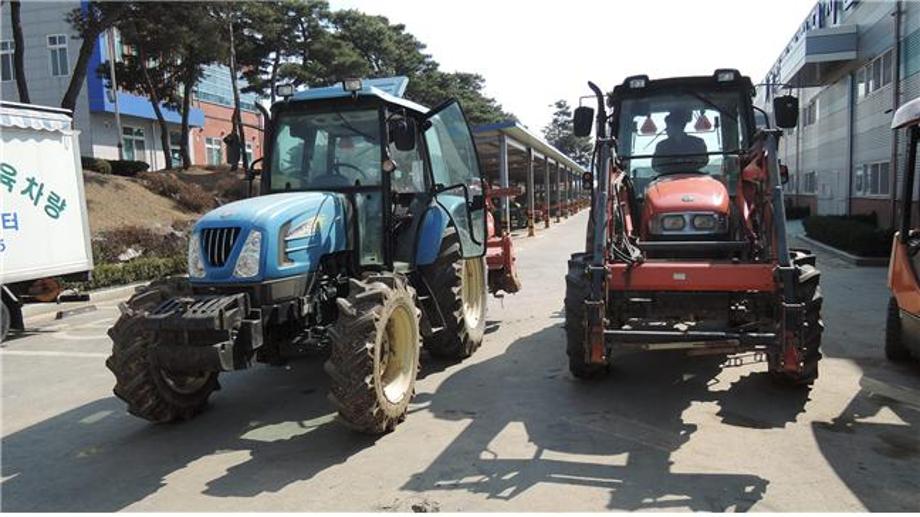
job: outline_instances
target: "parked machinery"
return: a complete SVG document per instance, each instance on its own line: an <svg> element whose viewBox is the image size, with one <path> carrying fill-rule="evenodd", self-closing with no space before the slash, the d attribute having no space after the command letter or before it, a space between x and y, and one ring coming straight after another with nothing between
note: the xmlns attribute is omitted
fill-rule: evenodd
<svg viewBox="0 0 920 517"><path fill-rule="evenodd" d="M569 262L565 302L568 355L571 373L583 379L603 372L618 353L643 350L684 350L691 354L720 354L759 350L766 355L770 372L779 379L805 385L817 379L822 322L820 314L822 299L814 256L804 250L789 250L786 239L781 168L777 161L777 146L782 130L755 128L752 82L735 70L717 70L713 75L652 80L645 76L629 77L606 98L596 85L589 83L597 99L598 110L580 106L575 113L575 135L588 136L596 124L595 170L584 177L585 188L592 188L592 208L584 253L575 253ZM797 99L785 95L774 100L774 115L779 128L795 127L798 113Z"/></svg>
<svg viewBox="0 0 920 517"><path fill-rule="evenodd" d="M126 402L131 413L157 423L189 418L201 411L217 385L218 373L246 368L256 361L280 365L291 357L317 350L328 354L326 369L331 379L330 397L344 423L365 433L386 433L405 418L419 367L420 343L433 355L462 359L479 348L484 334L487 294L485 199L480 164L465 116L457 100L431 110L402 98L407 81L404 77L363 81L350 79L339 85L298 92L278 91L283 100L272 106L265 141L260 190L264 195L224 205L203 216L194 227L188 248L188 277L155 282L128 301L110 333L114 349L106 363L116 376L115 394Z"/></svg>
<svg viewBox="0 0 920 517"><path fill-rule="evenodd" d="M906 163L902 177L902 211L899 229L894 236L889 265L888 282L892 295L888 304L885 346L885 353L889 360L897 361L920 357L920 282L917 277L920 266L920 230L915 225L913 218L913 198L915 185L917 148L920 137L920 99L916 99L900 107L894 115L892 125L893 130L905 130L908 136Z"/></svg>

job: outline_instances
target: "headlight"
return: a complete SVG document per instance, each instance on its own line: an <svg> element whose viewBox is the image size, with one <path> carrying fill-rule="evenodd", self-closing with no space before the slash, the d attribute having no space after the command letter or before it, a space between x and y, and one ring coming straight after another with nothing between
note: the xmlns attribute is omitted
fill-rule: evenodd
<svg viewBox="0 0 920 517"><path fill-rule="evenodd" d="M201 239L200 233L194 232L190 237L189 241L187 263L188 261L188 273L191 278L201 278L205 276L205 270L201 254L201 247L200 243Z"/></svg>
<svg viewBox="0 0 920 517"><path fill-rule="evenodd" d="M236 263L233 275L238 278L249 278L257 276L260 271L261 241L261 233L256 230L250 230Z"/></svg>
<svg viewBox="0 0 920 517"><path fill-rule="evenodd" d="M679 231L685 228L685 218L681 215L669 215L662 217L661 222L661 226L663 230L668 231Z"/></svg>
<svg viewBox="0 0 920 517"><path fill-rule="evenodd" d="M693 226L696 230L709 231L715 230L717 225L717 220L715 215L709 214L702 214L693 216L692 222Z"/></svg>

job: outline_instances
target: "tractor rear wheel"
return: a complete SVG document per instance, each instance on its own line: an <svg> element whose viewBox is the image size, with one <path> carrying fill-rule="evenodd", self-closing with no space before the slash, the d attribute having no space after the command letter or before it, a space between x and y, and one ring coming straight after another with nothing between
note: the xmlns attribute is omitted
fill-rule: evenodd
<svg viewBox="0 0 920 517"><path fill-rule="evenodd" d="M487 303L487 270L484 257L466 259L462 257L459 237L455 229L450 227L442 240L437 260L432 265L421 268L421 272L428 284L444 317L444 326L434 332L424 340L424 346L433 356L451 359L462 359L468 357L478 349L482 342L485 331Z"/></svg>
<svg viewBox="0 0 920 517"><path fill-rule="evenodd" d="M202 372L196 375L178 374L171 373L159 367L154 352L156 344L153 333L143 328L143 315L168 299L184 292L187 288L183 279L177 278L154 282L128 300L126 309L108 333L113 342L112 354L106 361L106 365L115 376L114 394L127 403L129 413L152 422L161 423L190 419L205 409L210 394L219 387L217 380L218 372Z"/></svg>
<svg viewBox="0 0 920 517"><path fill-rule="evenodd" d="M900 310L896 298L891 297L888 304L886 324L885 354L888 360L893 361L904 361L911 358L911 353L905 345L903 341L902 329L900 315Z"/></svg>
<svg viewBox="0 0 920 517"><path fill-rule="evenodd" d="M792 253L793 263L798 271L798 284L796 290L797 301L804 304L804 312L803 323L798 336L802 358L803 366L800 372L796 373L785 372L778 368L771 367L771 371L774 375L774 379L784 384L803 385L811 385L818 377L818 364L822 356L820 349L822 332L824 328L821 313L823 298L820 287L820 272L815 266L815 257L809 253L795 249Z"/></svg>
<svg viewBox="0 0 920 517"><path fill-rule="evenodd" d="M331 354L324 367L331 379L330 399L337 408L341 420L353 429L370 434L380 434L393 430L397 424L404 420L414 392L419 363L420 336L419 327L419 311L416 306L414 292L402 276L389 273L381 273L350 280L348 296L337 301L339 315L330 332Z"/></svg>
<svg viewBox="0 0 920 517"><path fill-rule="evenodd" d="M566 291L564 301L565 315L566 349L569 361L570 372L577 378L582 379L594 378L607 371L605 366L587 363L585 347L585 317L584 304L590 293L590 284L586 272L586 268L589 263L589 255L585 253L575 253L568 262L568 271L566 277Z"/></svg>

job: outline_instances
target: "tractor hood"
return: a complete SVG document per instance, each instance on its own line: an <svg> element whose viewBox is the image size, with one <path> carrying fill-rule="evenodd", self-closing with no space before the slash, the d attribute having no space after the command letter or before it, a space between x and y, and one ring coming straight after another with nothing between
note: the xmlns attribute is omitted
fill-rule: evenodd
<svg viewBox="0 0 920 517"><path fill-rule="evenodd" d="M251 283L299 275L315 269L323 255L345 249L346 243L345 209L347 201L341 194L325 192L298 192L267 195L234 202L220 207L204 215L194 227L192 238L198 239L204 270L204 276L189 275L193 282L216 283ZM242 275L235 268L248 241L251 261L258 252L258 270L256 274ZM258 231L260 244L257 248L250 235Z"/></svg>
<svg viewBox="0 0 920 517"><path fill-rule="evenodd" d="M664 213L671 213L708 212L722 214L729 214L729 198L727 190L724 184L708 175L700 174L680 174L660 177L650 184L646 192L645 198L646 212L652 215Z"/></svg>

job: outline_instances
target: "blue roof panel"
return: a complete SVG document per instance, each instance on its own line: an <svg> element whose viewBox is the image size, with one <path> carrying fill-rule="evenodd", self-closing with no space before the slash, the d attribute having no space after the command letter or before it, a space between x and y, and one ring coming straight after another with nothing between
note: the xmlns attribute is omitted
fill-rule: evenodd
<svg viewBox="0 0 920 517"><path fill-rule="evenodd" d="M402 106L420 113L427 113L429 109L421 105L402 98L408 84L408 78L402 76L362 80L362 89L356 93L360 96L366 96L377 97L387 102ZM297 92L290 98L294 101L303 101L349 97L353 94L343 89L342 83L333 85L309 89Z"/></svg>

